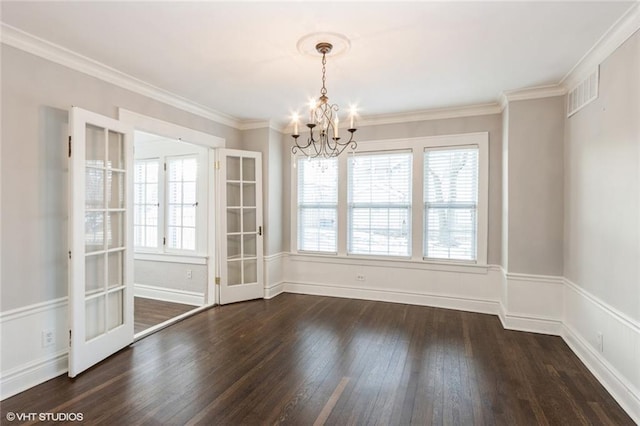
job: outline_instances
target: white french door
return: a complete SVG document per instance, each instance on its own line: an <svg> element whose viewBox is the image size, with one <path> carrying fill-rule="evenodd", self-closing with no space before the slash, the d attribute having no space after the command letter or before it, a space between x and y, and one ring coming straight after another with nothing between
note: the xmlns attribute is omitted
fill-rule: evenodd
<svg viewBox="0 0 640 426"><path fill-rule="evenodd" d="M219 191L218 189L220 213L219 233L221 240L220 249L220 303L224 304L264 297L263 272L262 203L262 184L261 153L248 151L222 149L217 152L220 166Z"/></svg>
<svg viewBox="0 0 640 426"><path fill-rule="evenodd" d="M116 120L74 107L70 112L69 170L70 174L70 230L69 321L70 327L69 376L73 377L117 351L133 342L134 332L133 309L133 235L132 217L133 195L133 133L131 128Z"/></svg>

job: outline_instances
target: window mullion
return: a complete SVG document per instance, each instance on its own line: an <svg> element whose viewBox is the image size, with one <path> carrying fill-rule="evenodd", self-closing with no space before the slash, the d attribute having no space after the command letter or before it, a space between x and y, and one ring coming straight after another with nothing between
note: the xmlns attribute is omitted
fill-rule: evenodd
<svg viewBox="0 0 640 426"><path fill-rule="evenodd" d="M412 260L418 260L422 259L424 250L423 247L423 239L414 234L419 230L423 229L424 220L424 209L419 207L424 204L423 189L423 185L415 184L412 187L412 196L413 204L417 207L411 209L411 254ZM424 182L423 169L423 159L421 154L418 150L412 149L413 182Z"/></svg>
<svg viewBox="0 0 640 426"><path fill-rule="evenodd" d="M348 212L349 207L348 206L348 162L351 161L352 155L347 154L343 156L338 157L338 192L337 215L338 220L337 239L337 255L344 256L348 253L347 246L348 242L347 231L349 213Z"/></svg>
<svg viewBox="0 0 640 426"><path fill-rule="evenodd" d="M158 180L162 187L160 192L162 195L161 206L162 216L162 220L159 224L159 226L162 231L159 236L161 240L161 249L162 253L166 253L167 251L168 223L167 219L168 213L168 198L167 193L168 183L167 160L166 156L161 156L161 162L160 173L163 178Z"/></svg>

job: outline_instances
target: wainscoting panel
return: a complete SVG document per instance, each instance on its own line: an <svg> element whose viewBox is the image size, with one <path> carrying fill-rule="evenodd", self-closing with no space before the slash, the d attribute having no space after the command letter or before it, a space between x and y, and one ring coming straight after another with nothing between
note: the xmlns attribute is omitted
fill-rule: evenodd
<svg viewBox="0 0 640 426"><path fill-rule="evenodd" d="M565 278L564 285L564 316L562 337L574 352L635 421L640 425L640 323L618 311ZM601 346L598 338L598 334L602 335Z"/></svg>
<svg viewBox="0 0 640 426"><path fill-rule="evenodd" d="M0 390L0 399L7 398L66 372L68 365L67 357L69 340L67 316L67 297L12 310L0 314L1 357ZM53 332L54 342L49 346L45 346L42 334L46 329Z"/></svg>
<svg viewBox="0 0 640 426"><path fill-rule="evenodd" d="M270 299L280 294L284 291L283 277L284 259L287 255L284 253L278 253L273 255L264 256L264 295L265 299Z"/></svg>
<svg viewBox="0 0 640 426"><path fill-rule="evenodd" d="M560 335L562 328L563 290L563 281L561 277L525 274L504 273L502 280L501 319L505 328L515 330L555 335Z"/></svg>
<svg viewBox="0 0 640 426"><path fill-rule="evenodd" d="M333 258L317 255L292 255L287 256L285 263L284 292L331 296L413 304L463 310L482 313L497 314L499 309L498 296L498 288L499 270L489 266L427 264L423 262L395 261L349 258Z"/></svg>
<svg viewBox="0 0 640 426"><path fill-rule="evenodd" d="M205 305L205 297L203 293L175 289L163 287L140 284L134 284L134 294L136 297L140 297L170 302L199 306Z"/></svg>

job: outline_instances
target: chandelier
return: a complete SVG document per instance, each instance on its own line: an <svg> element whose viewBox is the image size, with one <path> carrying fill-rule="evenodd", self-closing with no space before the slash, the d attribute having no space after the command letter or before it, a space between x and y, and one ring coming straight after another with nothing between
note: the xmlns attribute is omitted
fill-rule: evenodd
<svg viewBox="0 0 640 426"><path fill-rule="evenodd" d="M319 99L310 101L309 121L305 124L309 131L306 143L301 144L298 140L300 136L298 125L299 118L294 114L294 129L292 137L294 138L293 154L301 153L310 158L320 157L325 158L338 157L348 146L354 151L357 147L357 143L354 139L354 133L358 130L354 127L355 111L351 111L350 117L349 136L349 140L341 140L339 133L338 105L330 104L325 85L326 79L326 55L331 52L333 45L327 42L321 42L315 45L316 51L322 55L322 85Z"/></svg>

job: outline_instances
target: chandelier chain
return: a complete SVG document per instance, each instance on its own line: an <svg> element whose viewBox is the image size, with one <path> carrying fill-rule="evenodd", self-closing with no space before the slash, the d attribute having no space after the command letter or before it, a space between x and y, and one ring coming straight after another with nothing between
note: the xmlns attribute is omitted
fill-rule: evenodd
<svg viewBox="0 0 640 426"><path fill-rule="evenodd" d="M322 82L321 95L326 95L327 91L326 86L325 88L326 76L326 55L327 54L323 53L322 62Z"/></svg>

